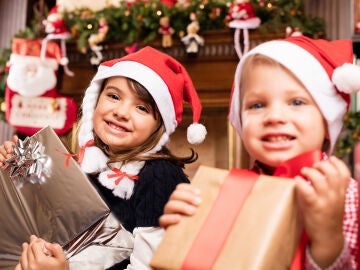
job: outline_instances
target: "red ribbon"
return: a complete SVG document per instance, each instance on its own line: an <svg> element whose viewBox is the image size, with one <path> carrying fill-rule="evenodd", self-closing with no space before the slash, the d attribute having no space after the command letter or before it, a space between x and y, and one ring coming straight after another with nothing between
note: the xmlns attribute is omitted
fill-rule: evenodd
<svg viewBox="0 0 360 270"><path fill-rule="evenodd" d="M293 178L298 175L301 175L301 169L304 167L312 167L314 163L319 161L325 158L325 154L320 151L311 151L302 154L286 161L283 164L279 165L274 174L274 176L283 177ZM301 236L300 241L292 262L291 270L301 270L304 263L306 246L309 242L309 238L304 230Z"/></svg>
<svg viewBox="0 0 360 270"><path fill-rule="evenodd" d="M85 145L80 148L79 153L75 154L67 153L62 153L66 156L65 165L67 168L69 165L70 160L72 157L76 157L78 163L81 164L83 160L85 151L86 148L92 146L94 144L94 140L89 140ZM56 149L56 151L61 152L59 149Z"/></svg>
<svg viewBox="0 0 360 270"><path fill-rule="evenodd" d="M122 171L117 168L113 168L112 171L115 173L113 174L108 174L107 177L110 178L117 178L113 181L115 181L115 185L118 185L122 179L123 181L124 177L126 177L135 181L138 180L138 176L136 175L134 175L128 174Z"/></svg>
<svg viewBox="0 0 360 270"><path fill-rule="evenodd" d="M78 163L81 164L83 160L85 152L85 149L88 147L92 146L94 144L94 140L89 140L85 145L81 147L78 154L76 154L77 160Z"/></svg>
<svg viewBox="0 0 360 270"><path fill-rule="evenodd" d="M207 270L212 268L226 241L226 239L231 230L242 207L253 187L259 175L253 172L239 169L233 169L228 174L220 188L219 194L214 203L214 205L208 215L203 224L201 229L195 239L182 265L181 270Z"/></svg>

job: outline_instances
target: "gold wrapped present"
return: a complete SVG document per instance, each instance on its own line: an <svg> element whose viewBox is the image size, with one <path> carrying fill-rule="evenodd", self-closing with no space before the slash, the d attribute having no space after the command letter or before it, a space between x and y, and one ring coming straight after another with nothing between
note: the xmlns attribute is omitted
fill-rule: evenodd
<svg viewBox="0 0 360 270"><path fill-rule="evenodd" d="M164 237L152 259L151 266L155 269L217 269L221 270L242 269L250 270L269 269L289 269L298 245L302 229L298 216L297 203L295 193L295 182L289 178L260 175L244 170L234 170L230 171L204 166L200 166L191 184L200 188L203 201L194 216L182 218L181 222L168 228Z"/></svg>
<svg viewBox="0 0 360 270"><path fill-rule="evenodd" d="M27 138L16 145L13 157L8 160L9 167L0 171L0 184L1 188L0 205L1 209L0 224L0 269L13 269L20 257L22 249L21 244L28 241L31 234L36 235L50 242L57 242L65 249L69 257L81 250L95 238L97 232L109 214L109 210L107 206L65 147L52 128L48 127Z"/></svg>

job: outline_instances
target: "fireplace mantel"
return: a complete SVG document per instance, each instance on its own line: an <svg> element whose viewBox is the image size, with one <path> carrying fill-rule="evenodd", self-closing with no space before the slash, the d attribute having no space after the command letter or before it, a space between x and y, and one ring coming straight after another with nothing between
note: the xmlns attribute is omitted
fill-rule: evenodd
<svg viewBox="0 0 360 270"><path fill-rule="evenodd" d="M227 108L235 69L239 59L234 49L234 31L230 29L220 30L205 31L200 34L205 40L204 46L200 47L199 53L196 58L191 58L187 57L184 46L178 38L173 37L173 47L166 49L162 49L160 40L156 40L150 45L169 54L182 63L189 73L198 92L204 108ZM60 93L74 97L78 104L80 104L84 90L86 89L91 79L95 74L95 70L90 63L89 58L89 54L80 53L76 48L75 44L68 43L67 48L67 53L70 61L68 66L75 74L73 78L66 75L62 76L62 80L60 88ZM104 45L103 55L105 60L117 58L125 55L124 45L120 43L110 43ZM283 36L278 34L261 34L255 31L250 33L250 48L267 40L277 38Z"/></svg>

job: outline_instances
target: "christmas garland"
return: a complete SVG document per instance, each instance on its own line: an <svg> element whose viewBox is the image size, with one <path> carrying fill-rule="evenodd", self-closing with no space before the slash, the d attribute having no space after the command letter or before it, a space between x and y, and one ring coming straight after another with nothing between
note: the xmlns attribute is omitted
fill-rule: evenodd
<svg viewBox="0 0 360 270"><path fill-rule="evenodd" d="M130 45L136 42L144 45L151 42L159 37L158 29L160 28L159 21L161 17L165 16L169 17L171 26L175 31L174 36L182 36L187 26L190 22L190 14L196 14L196 19L199 23L201 30L213 30L226 28L228 24L227 17L231 0L196 0L184 1L184 3L177 2L171 6L160 1L151 0L144 2L140 1L129 4L125 3L116 7L110 6L96 12L87 8L83 8L68 12L65 10L65 21L73 37L77 44L79 51L85 52L88 45L88 39L90 35L97 32L99 28L99 18L105 18L109 26L109 30L106 36L105 42L121 42L127 45ZM261 20L260 32L283 32L286 26L299 29L304 35L314 37L323 37L325 32L325 24L323 19L317 17L307 16L304 11L304 6L303 1L285 0L252 0L251 2L254 8L256 14Z"/></svg>

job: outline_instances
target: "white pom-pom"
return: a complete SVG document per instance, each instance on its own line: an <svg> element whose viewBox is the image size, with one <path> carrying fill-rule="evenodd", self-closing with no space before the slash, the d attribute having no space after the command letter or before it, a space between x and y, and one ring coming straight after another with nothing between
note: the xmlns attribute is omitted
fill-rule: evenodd
<svg viewBox="0 0 360 270"><path fill-rule="evenodd" d="M69 61L70 60L66 57L62 57L60 61L60 64L64 66L67 65L68 65Z"/></svg>
<svg viewBox="0 0 360 270"><path fill-rule="evenodd" d="M207 132L205 126L201 124L195 123L194 123L190 125L187 130L187 139L189 143L194 144L198 144L203 142L206 136Z"/></svg>
<svg viewBox="0 0 360 270"><path fill-rule="evenodd" d="M93 146L91 147L87 147L85 150L84 158L83 159L81 165L82 170L86 173L90 173L97 172L104 170L107 166L108 157L97 147Z"/></svg>
<svg viewBox="0 0 360 270"><path fill-rule="evenodd" d="M350 93L354 93L359 91L360 89L360 67L357 66L349 63L345 63L345 64L335 69L332 76L332 81L335 85L339 91L350 94Z"/></svg>

